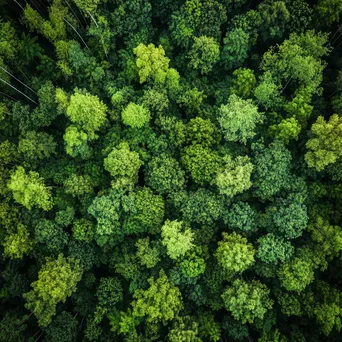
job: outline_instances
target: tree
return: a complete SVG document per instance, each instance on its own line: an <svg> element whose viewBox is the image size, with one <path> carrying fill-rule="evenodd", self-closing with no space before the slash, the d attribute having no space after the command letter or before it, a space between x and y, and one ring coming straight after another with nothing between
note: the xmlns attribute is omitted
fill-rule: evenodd
<svg viewBox="0 0 342 342"><path fill-rule="evenodd" d="M16 233L12 234L6 236L2 244L4 248L3 256L8 257L12 259L22 259L23 257L31 252L33 246L33 242L31 237L29 231L26 226L21 223L18 223Z"/></svg>
<svg viewBox="0 0 342 342"><path fill-rule="evenodd" d="M156 191L161 194L165 194L177 191L183 189L185 184L185 173L180 166L177 160L166 154L162 154L162 155L152 158L148 164L146 170L146 181L149 186Z"/></svg>
<svg viewBox="0 0 342 342"><path fill-rule="evenodd" d="M197 277L204 273L206 268L206 265L205 256L202 248L195 246L192 248L187 252L186 252L184 257L183 259L179 264L180 267L183 275L188 278L192 278Z"/></svg>
<svg viewBox="0 0 342 342"><path fill-rule="evenodd" d="M102 0L74 0L75 4L82 10L87 13L88 12L95 12L95 11L97 7L101 1Z"/></svg>
<svg viewBox="0 0 342 342"><path fill-rule="evenodd" d="M261 66L261 69L265 71L270 71L276 81L283 85L284 90L292 79L300 86L311 87L315 92L322 80L322 72L325 66L325 64L321 61L321 57L327 54L328 50L326 46L327 40L327 35L320 33L316 33L313 31L307 31L306 33L298 35L294 33L291 34L289 39L286 39L278 48L278 52L276 49L272 48L264 54Z"/></svg>
<svg viewBox="0 0 342 342"><path fill-rule="evenodd" d="M190 144L198 144L209 147L217 145L221 141L221 137L220 133L218 129L212 121L208 119L204 119L198 116L191 119L187 124L187 142Z"/></svg>
<svg viewBox="0 0 342 342"><path fill-rule="evenodd" d="M107 243L113 245L121 241L124 235L122 228L121 230L120 213L120 200L123 193L116 191L111 191L108 195L95 197L88 209L88 213L97 219L97 224L95 232L95 239L97 243L101 246L103 246Z"/></svg>
<svg viewBox="0 0 342 342"><path fill-rule="evenodd" d="M85 132L81 131L76 127L72 125L68 127L67 128L63 137L65 142L66 148L66 153L72 157L76 157L81 156L79 157L86 159L90 157L91 151L90 147L88 145L88 140L90 140L90 138Z"/></svg>
<svg viewBox="0 0 342 342"><path fill-rule="evenodd" d="M291 163L291 154L280 141L275 141L266 147L262 144L255 145L253 162L254 168L254 180L253 184L256 189L255 191L256 195L264 199L268 198L274 195L282 189L288 183Z"/></svg>
<svg viewBox="0 0 342 342"><path fill-rule="evenodd" d="M123 300L123 290L121 282L118 278L111 277L105 278L104 276L101 280L96 292L96 296L98 300L98 310L105 312L110 312L115 309L117 304Z"/></svg>
<svg viewBox="0 0 342 342"><path fill-rule="evenodd" d="M280 268L278 272L278 276L280 280L281 284L286 290L291 291L301 292L313 281L314 277L313 261L309 259L310 256L304 258L303 256L296 256L284 264Z"/></svg>
<svg viewBox="0 0 342 342"><path fill-rule="evenodd" d="M225 138L227 141L238 142L246 144L249 139L253 138L256 134L255 129L256 131L257 124L261 123L263 119L263 113L258 112L258 108L253 104L251 100L243 100L234 94L230 96L226 105L222 104L219 110L219 116L218 120Z"/></svg>
<svg viewBox="0 0 342 342"><path fill-rule="evenodd" d="M277 125L270 126L270 130L274 133L276 138L284 142L284 144L288 144L292 139L297 140L298 140L299 133L301 132L301 127L299 123L294 117L288 119L284 119Z"/></svg>
<svg viewBox="0 0 342 342"><path fill-rule="evenodd" d="M33 162L37 160L46 159L52 155L56 154L56 147L57 145L52 136L43 132L27 131L21 138L18 145L18 152L21 153L28 162Z"/></svg>
<svg viewBox="0 0 342 342"><path fill-rule="evenodd" d="M340 226L332 225L328 220L321 217L322 216L317 216L313 222L308 226L308 230L311 234L311 237L314 242L318 244L320 251L324 251L325 256L336 257L338 254L342 249L342 235Z"/></svg>
<svg viewBox="0 0 342 342"><path fill-rule="evenodd" d="M270 39L278 39L283 37L286 26L290 19L290 14L288 10L284 1L275 1L265 0L258 6L258 10L263 18L261 30L263 39L265 40Z"/></svg>
<svg viewBox="0 0 342 342"><path fill-rule="evenodd" d="M248 189L252 186L252 182L250 180L251 174L253 170L253 166L250 160L247 156L237 156L234 161L229 155L224 156L225 165L224 170L218 173L216 177L216 183L220 193L229 197L233 197L237 194L242 192Z"/></svg>
<svg viewBox="0 0 342 342"><path fill-rule="evenodd" d="M41 219L38 223L35 228L35 240L39 243L45 244L49 251L53 253L58 253L62 252L63 248L68 242L68 235L61 227L57 225L52 221L45 219Z"/></svg>
<svg viewBox="0 0 342 342"><path fill-rule="evenodd" d="M223 201L221 197L210 191L206 189L201 188L195 192L190 192L189 196L182 206L181 211L183 215L184 220L190 222L195 222L201 224L211 224L220 218L223 212Z"/></svg>
<svg viewBox="0 0 342 342"><path fill-rule="evenodd" d="M294 252L294 248L290 242L284 240L283 238L275 236L272 232L263 236L257 240L258 246L256 255L262 262L270 264L274 264L276 265L281 262L284 262L291 258Z"/></svg>
<svg viewBox="0 0 342 342"><path fill-rule="evenodd" d="M72 123L76 124L79 129L87 133L90 139L94 139L96 137L95 132L99 130L104 124L106 120L106 116L107 108L105 104L96 96L92 95L87 92L82 93L82 92L76 90L74 94L70 98L70 102L67 108L66 113Z"/></svg>
<svg viewBox="0 0 342 342"><path fill-rule="evenodd" d="M135 245L137 248L137 257L139 258L140 262L140 263L148 268L152 268L156 266L161 259L160 256L160 251L157 244L153 241L151 242L149 237L145 237L147 238L142 238L137 241Z"/></svg>
<svg viewBox="0 0 342 342"><path fill-rule="evenodd" d="M201 185L212 182L217 172L220 168L222 164L222 159L216 151L203 146L198 144L194 144L189 146L185 148L181 160L182 164L189 173L192 181Z"/></svg>
<svg viewBox="0 0 342 342"><path fill-rule="evenodd" d="M0 44L0 56L4 58L6 60L13 60L19 48L19 44L20 44L18 37L17 37L15 29L12 27L10 22L4 22L0 21L0 37L1 35Z"/></svg>
<svg viewBox="0 0 342 342"><path fill-rule="evenodd" d="M53 206L51 190L44 185L44 182L37 172L29 171L27 175L23 167L19 166L11 176L10 180L8 184L8 188L12 191L14 200L21 204L30 210L35 206L42 209L46 211L50 210Z"/></svg>
<svg viewBox="0 0 342 342"><path fill-rule="evenodd" d="M89 243L94 239L95 231L95 225L89 220L85 218L80 218L82 219L75 220L72 227L73 236L76 240L83 241L87 243Z"/></svg>
<svg viewBox="0 0 342 342"><path fill-rule="evenodd" d="M167 76L167 71L169 67L169 58L165 57L165 52L162 46L157 47L156 48L154 44L150 44L147 46L141 43L137 47L133 49L134 53L137 57L136 62L136 67L137 65L140 81L140 83L145 83L150 77L155 81L163 84Z"/></svg>
<svg viewBox="0 0 342 342"><path fill-rule="evenodd" d="M272 206L267 209L267 213L271 216L272 223L270 225L269 229L278 233L283 236L287 239L293 239L297 238L302 235L303 231L307 226L308 220L307 207L297 199L291 196L286 200L281 200L282 204L278 206Z"/></svg>
<svg viewBox="0 0 342 342"><path fill-rule="evenodd" d="M294 119L298 121L301 126L305 128L307 124L307 120L309 119L311 115L314 107L310 105L311 100L312 96L312 87L307 87L305 88L300 88L296 91L295 96L291 101L286 103L284 107L285 111L291 116L293 117L292 120Z"/></svg>
<svg viewBox="0 0 342 342"><path fill-rule="evenodd" d="M218 242L218 247L215 253L219 265L226 271L230 274L241 273L250 267L254 262L254 257L255 251L252 244L249 244L245 238L240 235L233 232L232 234L222 233L223 240Z"/></svg>
<svg viewBox="0 0 342 342"><path fill-rule="evenodd" d="M233 84L231 90L232 94L236 94L238 96L242 98L246 98L251 97L252 92L255 88L256 80L253 70L246 68L238 68L240 69L236 69L233 73L234 78L233 80Z"/></svg>
<svg viewBox="0 0 342 342"><path fill-rule="evenodd" d="M185 224L181 221L172 221L166 220L163 226L161 234L162 238L162 243L167 249L167 253L170 258L175 260L185 255L188 251L194 247L193 241L194 237L194 233L191 231L190 227Z"/></svg>
<svg viewBox="0 0 342 342"><path fill-rule="evenodd" d="M326 122L322 116L319 116L311 128L311 136L306 145L308 151L305 155L305 159L309 167L315 168L317 171L321 171L328 165L336 162L337 159L342 156L341 148L342 142L341 134L342 122L340 118L336 113L329 118L329 121Z"/></svg>
<svg viewBox="0 0 342 342"><path fill-rule="evenodd" d="M91 177L88 175L77 175L73 173L64 181L64 183L63 184L65 188L65 193L70 195L74 197L81 197L85 195L88 195L93 193L93 183Z"/></svg>
<svg viewBox="0 0 342 342"><path fill-rule="evenodd" d="M45 330L47 341L52 342L72 342L76 338L78 322L76 318L69 312L64 311L58 314L54 320Z"/></svg>
<svg viewBox="0 0 342 342"><path fill-rule="evenodd" d="M314 285L312 291L311 289L304 294L304 303L305 309L309 315L309 317L315 317L316 320L325 336L329 336L334 327L339 333L342 327L341 324L341 316L340 307L341 293L337 288L331 287L328 283L318 279Z"/></svg>
<svg viewBox="0 0 342 342"><path fill-rule="evenodd" d="M272 308L273 302L269 297L270 290L265 285L258 281L254 280L248 283L240 279L236 279L229 288L224 291L221 297L227 310L231 312L234 318L241 321L243 323L253 323L256 318L263 319L267 311Z"/></svg>
<svg viewBox="0 0 342 342"><path fill-rule="evenodd" d="M143 106L131 102L127 106L122 112L122 120L124 124L129 126L133 128L141 128L145 125L150 121L150 111Z"/></svg>
<svg viewBox="0 0 342 342"><path fill-rule="evenodd" d="M342 1L340 0L331 0L333 1L325 0L319 0L314 9L317 14L319 18L319 20L322 20L326 25L331 26L331 24L339 20L340 17L342 12Z"/></svg>
<svg viewBox="0 0 342 342"><path fill-rule="evenodd" d="M137 152L131 151L128 143L122 142L115 148L114 148L104 160L104 167L111 175L114 179L112 182L112 186L115 188L126 188L124 187L132 188L138 180L138 174L139 170L143 163L139 158L139 154Z"/></svg>
<svg viewBox="0 0 342 342"><path fill-rule="evenodd" d="M180 290L171 283L163 270L159 272L159 279L150 278L148 282L150 286L147 290L137 290L133 296L134 300L132 304L133 310L133 316L140 317L147 316L145 320L149 323L156 323L160 322L164 324L173 319L178 315L179 311L183 308L182 297Z"/></svg>
<svg viewBox="0 0 342 342"><path fill-rule="evenodd" d="M224 40L224 45L221 59L224 66L228 69L233 69L240 66L247 59L250 46L250 39L249 34L245 32L242 28L233 28L232 30L228 31Z"/></svg>
<svg viewBox="0 0 342 342"><path fill-rule="evenodd" d="M181 317L177 318L173 324L172 328L168 334L168 338L170 342L200 342L201 340L198 336L198 324L196 321L192 320L190 316L184 316L186 317Z"/></svg>
<svg viewBox="0 0 342 342"><path fill-rule="evenodd" d="M216 323L213 315L208 312L204 312L199 315L198 321L199 323L199 334L201 338L208 338L210 342L211 341L212 341L216 342L220 340L221 334L220 327L217 321Z"/></svg>
<svg viewBox="0 0 342 342"><path fill-rule="evenodd" d="M240 201L233 204L228 210L224 212L223 217L224 223L231 229L237 229L241 231L247 232L254 232L256 229L256 212L249 204L245 202Z"/></svg>
<svg viewBox="0 0 342 342"><path fill-rule="evenodd" d="M209 73L212 69L214 65L219 59L220 52L219 51L219 47L218 43L213 39L215 38L204 36L199 37L194 37L194 42L188 56L189 60L190 58L189 66L196 70L198 69L201 74L205 74Z"/></svg>
<svg viewBox="0 0 342 342"><path fill-rule="evenodd" d="M71 259L67 259L60 253L57 259L47 259L45 264L40 268L38 275L38 279L31 284L32 290L29 292L24 294L24 298L27 300L26 308L33 311L39 322L42 327L45 327L51 323L52 319L56 312L56 305L61 302L65 302L67 298L74 292L76 291L77 284L80 280L82 276L80 265L78 260Z"/></svg>
<svg viewBox="0 0 342 342"><path fill-rule="evenodd" d="M282 104L283 100L281 97L281 90L279 86L274 82L271 72L266 71L261 78L261 82L259 84L254 90L254 95L258 102L260 104L267 110L277 110Z"/></svg>
<svg viewBox="0 0 342 342"><path fill-rule="evenodd" d="M127 196L123 197L122 202L122 207L125 214L123 225L124 232L127 234L136 234L146 232L153 234L159 233L162 225L165 209L163 198L159 195L155 195L149 188L145 187L134 192L130 192Z"/></svg>

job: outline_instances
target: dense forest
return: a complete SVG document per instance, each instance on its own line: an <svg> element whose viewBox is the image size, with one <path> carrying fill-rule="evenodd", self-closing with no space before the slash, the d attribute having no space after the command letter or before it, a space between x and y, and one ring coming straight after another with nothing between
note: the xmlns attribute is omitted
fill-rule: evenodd
<svg viewBox="0 0 342 342"><path fill-rule="evenodd" d="M179 342L298 342L341 341L342 309L342 0L0 0L0 342L72 342L76 341Z"/></svg>

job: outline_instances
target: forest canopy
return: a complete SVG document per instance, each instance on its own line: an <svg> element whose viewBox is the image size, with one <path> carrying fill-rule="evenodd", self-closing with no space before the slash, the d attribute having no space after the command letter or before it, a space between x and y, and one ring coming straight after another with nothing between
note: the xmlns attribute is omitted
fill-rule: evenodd
<svg viewBox="0 0 342 342"><path fill-rule="evenodd" d="M226 342L230 341L285 342L341 341L342 313L342 0L0 0L0 342L65 342L88 341L161 342Z"/></svg>

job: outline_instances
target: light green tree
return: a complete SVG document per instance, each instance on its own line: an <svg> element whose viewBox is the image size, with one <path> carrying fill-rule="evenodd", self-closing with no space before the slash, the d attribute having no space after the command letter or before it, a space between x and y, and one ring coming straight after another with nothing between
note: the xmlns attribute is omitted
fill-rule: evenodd
<svg viewBox="0 0 342 342"><path fill-rule="evenodd" d="M247 239L238 234L234 232L232 234L222 233L223 240L218 242L218 247L215 253L215 257L216 257L220 266L226 271L230 274L241 273L247 269L254 263L255 259L254 260L255 251L252 244L248 243Z"/></svg>
<svg viewBox="0 0 342 342"><path fill-rule="evenodd" d="M153 44L145 45L142 43L132 50L137 57L136 64L138 70L140 81L140 83L145 83L150 77L157 82L164 84L166 78L170 60L165 56L165 52L162 46L157 47Z"/></svg>
<svg viewBox="0 0 342 342"><path fill-rule="evenodd" d="M122 120L124 124L129 126L133 128L141 128L147 124L150 120L151 116L149 110L143 106L132 102L127 105L127 106L122 112Z"/></svg>
<svg viewBox="0 0 342 342"><path fill-rule="evenodd" d="M90 139L86 133L76 127L72 125L68 127L67 126L65 133L63 137L65 144L66 153L71 156L73 157L77 157L79 156L86 159L86 158L90 156L91 152L91 150L88 145L88 140L91 140Z"/></svg>
<svg viewBox="0 0 342 342"><path fill-rule="evenodd" d="M148 281L151 286L146 290L137 290L133 296L134 300L132 304L133 308L133 315L137 317L146 317L147 322L154 323L160 322L164 324L173 319L178 315L179 311L183 308L182 297L180 290L171 283L163 270L159 274L159 278L155 280L151 277Z"/></svg>
<svg viewBox="0 0 342 342"><path fill-rule="evenodd" d="M313 260L311 260L309 255L306 257L300 256L296 256L292 259L282 265L278 272L278 276L280 280L281 284L286 290L291 291L302 292L314 279L314 269Z"/></svg>
<svg viewBox="0 0 342 342"><path fill-rule="evenodd" d="M225 165L223 171L219 172L216 177L216 184L219 190L220 194L224 194L228 197L232 197L248 189L252 186L251 178L251 174L253 170L253 166L248 156L238 156L233 160L231 156L227 155L224 158Z"/></svg>
<svg viewBox="0 0 342 342"><path fill-rule="evenodd" d="M311 136L306 145L308 151L305 155L305 159L309 167L316 169L317 171L321 171L328 165L336 162L336 160L342 156L342 118L335 114L330 117L328 121L325 121L323 117L319 116L311 128Z"/></svg>
<svg viewBox="0 0 342 342"><path fill-rule="evenodd" d="M299 133L301 132L301 127L299 123L296 119L292 117L293 118L283 119L278 125L274 125L270 126L270 131L274 134L276 138L284 142L284 144L288 144L291 140L298 140Z"/></svg>
<svg viewBox="0 0 342 342"><path fill-rule="evenodd" d="M124 187L132 188L138 180L138 172L143 163L139 158L139 154L137 152L131 151L128 142L122 142L115 148L109 154L104 160L104 167L111 175L114 179L112 182L112 187L117 188L126 188Z"/></svg>
<svg viewBox="0 0 342 342"><path fill-rule="evenodd" d="M246 144L249 139L253 138L256 134L257 125L263 121L263 113L259 113L257 106L250 100L244 100L234 94L230 96L226 105L222 104L219 110L219 116L218 120L225 138L227 141L238 142Z"/></svg>
<svg viewBox="0 0 342 342"><path fill-rule="evenodd" d="M70 258L67 259L60 253L57 259L47 259L46 263L40 268L38 275L38 279L31 284L33 289L24 295L26 302L26 308L33 311L38 320L39 324L43 327L48 326L56 312L56 305L61 302L65 302L67 298L74 292L76 291L77 284L80 280L82 276L81 267L78 260Z"/></svg>
<svg viewBox="0 0 342 342"><path fill-rule="evenodd" d="M96 96L92 95L87 92L81 92L76 90L74 94L70 96L70 101L66 111L66 114L73 123L81 130L87 133L90 139L95 139L96 137L95 132L99 130L103 126L106 121L106 116L107 108L105 104Z"/></svg>
<svg viewBox="0 0 342 342"><path fill-rule="evenodd" d="M190 227L181 221L176 221L178 220L173 221L167 220L164 224L162 228L161 237L162 235L162 241L163 245L167 247L167 253L171 259L177 259L180 257L185 255L190 249L194 247L193 241L194 239L194 234L191 230Z"/></svg>
<svg viewBox="0 0 342 342"><path fill-rule="evenodd" d="M4 257L8 257L12 259L22 259L24 255L27 255L32 249L33 245L33 241L30 235L28 228L22 223L18 223L16 233L12 234L6 236L2 244L4 248L4 254L3 252Z"/></svg>
<svg viewBox="0 0 342 342"><path fill-rule="evenodd" d="M246 282L241 279L237 279L223 292L222 296L226 309L231 312L233 317L237 320L239 320L243 323L253 323L255 319L263 319L267 311L273 307L273 301L269 297L270 290L263 284L259 281L253 280L250 282Z"/></svg>
<svg viewBox="0 0 342 342"><path fill-rule="evenodd" d="M22 166L19 166L11 176L10 180L8 184L8 188L12 191L13 197L16 201L24 206L30 210L34 207L39 207L46 211L50 210L53 206L53 202L51 192L51 190L45 186L43 178L41 178L37 172L31 171L30 170L27 174Z"/></svg>

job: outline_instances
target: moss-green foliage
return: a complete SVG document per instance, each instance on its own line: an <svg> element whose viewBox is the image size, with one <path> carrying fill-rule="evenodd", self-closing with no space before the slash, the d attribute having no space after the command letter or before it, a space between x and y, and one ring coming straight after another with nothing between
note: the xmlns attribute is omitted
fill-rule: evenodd
<svg viewBox="0 0 342 342"><path fill-rule="evenodd" d="M147 322L154 323L161 322L165 323L173 319L183 307L182 298L180 290L171 283L163 271L160 271L159 278L155 279L151 277L148 281L150 286L147 290L139 290L135 292L133 304L133 315L139 317L147 316Z"/></svg>
<svg viewBox="0 0 342 342"><path fill-rule="evenodd" d="M226 309L231 312L233 317L237 320L239 320L243 323L250 322L248 323L253 323L256 318L262 319L268 310L272 308L273 302L269 297L269 291L266 285L258 281L254 280L249 283L239 279L238 279L233 282L231 287L227 288L223 293L222 296Z"/></svg>
<svg viewBox="0 0 342 342"><path fill-rule="evenodd" d="M73 342L78 341L157 342L161 341L182 342L256 341L263 342L341 341L342 163L342 0L88 0L0 1L0 342Z"/></svg>
<svg viewBox="0 0 342 342"><path fill-rule="evenodd" d="M77 283L80 281L82 274L78 260L67 259L61 254L59 254L58 258L53 260L47 260L38 273L38 279L31 284L33 289L24 295L27 302L26 307L34 312L35 315L42 326L47 326L51 321L53 316L56 312L56 305L60 302L65 302L67 298L76 290Z"/></svg>
<svg viewBox="0 0 342 342"><path fill-rule="evenodd" d="M253 246L246 241L248 240L239 235L234 232L230 235L226 233L222 233L223 240L218 242L218 247L215 253L215 257L216 257L220 266L226 271L230 273L241 273L250 267L250 266L254 261L254 256L255 252Z"/></svg>
<svg viewBox="0 0 342 342"><path fill-rule="evenodd" d="M219 59L219 46L212 37L201 36L200 38L194 37L194 42L188 56L190 61L188 65L194 69L199 70L201 74L206 74L211 71L214 65Z"/></svg>

